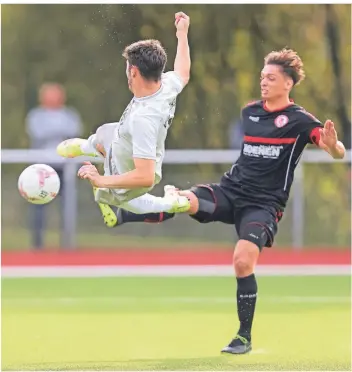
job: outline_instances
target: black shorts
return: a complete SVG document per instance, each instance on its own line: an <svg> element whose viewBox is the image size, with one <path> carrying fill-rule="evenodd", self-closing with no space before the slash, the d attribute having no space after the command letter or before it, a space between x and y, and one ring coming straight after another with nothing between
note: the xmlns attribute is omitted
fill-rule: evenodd
<svg viewBox="0 0 352 372"><path fill-rule="evenodd" d="M247 201L243 196L232 191L230 192L222 186L218 184L209 184L205 185L198 185L190 189L197 197L204 207L199 210L196 214L189 216L201 223L218 222L235 225L236 231L239 238L251 241L256 244L260 249L264 246L270 248L273 244L274 238L277 232L277 224L282 217L282 213L273 206L264 203L260 205L257 203L251 203L249 197ZM260 236L261 244L255 240Z"/></svg>

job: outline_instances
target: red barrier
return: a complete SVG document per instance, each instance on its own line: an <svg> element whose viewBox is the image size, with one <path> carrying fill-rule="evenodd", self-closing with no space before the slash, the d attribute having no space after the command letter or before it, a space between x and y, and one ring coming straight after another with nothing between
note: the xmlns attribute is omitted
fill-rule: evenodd
<svg viewBox="0 0 352 372"><path fill-rule="evenodd" d="M232 250L217 249L195 250L190 249L174 250L152 250L130 249L112 251L100 250L54 251L28 251L2 252L2 261L1 265L4 267L15 266L70 266L135 265L229 265L232 261ZM333 249L327 250L312 250L308 251L278 250L273 248L264 250L259 259L259 264L264 265L351 265L351 251L347 249L335 251Z"/></svg>

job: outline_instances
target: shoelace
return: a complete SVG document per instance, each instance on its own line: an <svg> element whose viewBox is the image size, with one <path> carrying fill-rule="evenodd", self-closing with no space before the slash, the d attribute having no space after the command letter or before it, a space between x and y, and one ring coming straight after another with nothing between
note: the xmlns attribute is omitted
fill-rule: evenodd
<svg viewBox="0 0 352 372"><path fill-rule="evenodd" d="M243 344L247 344L248 342L248 341L245 337L238 335L236 335L234 339L234 340L238 340L237 339L241 341Z"/></svg>

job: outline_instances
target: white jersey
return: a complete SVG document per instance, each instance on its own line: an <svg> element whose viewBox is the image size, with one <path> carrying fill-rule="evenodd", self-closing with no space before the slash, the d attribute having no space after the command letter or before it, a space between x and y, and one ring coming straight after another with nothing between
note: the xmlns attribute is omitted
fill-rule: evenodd
<svg viewBox="0 0 352 372"><path fill-rule="evenodd" d="M150 159L155 160L155 179L152 187L133 189L112 189L111 192L121 203L133 199L146 193L159 183L162 177L162 164L165 153L165 141L168 129L174 117L176 105L176 99L178 95L182 90L184 85L182 80L177 73L171 71L162 75L162 83L160 89L153 95L141 98L134 97L129 104L122 115L119 122L106 124L97 129L97 133L89 138L90 143L94 146L98 143L102 144L106 151L106 158L104 164L105 175L113 175L126 173L135 169L134 162L134 158Z"/></svg>
<svg viewBox="0 0 352 372"><path fill-rule="evenodd" d="M115 122L113 123L108 123L104 124L98 128L95 134L91 135L88 139L88 143L82 148L85 153L94 153L100 157L102 156L96 149L96 145L99 144L103 146L106 154L109 154L115 129L119 123ZM105 157L104 164L104 175L110 175L109 157Z"/></svg>

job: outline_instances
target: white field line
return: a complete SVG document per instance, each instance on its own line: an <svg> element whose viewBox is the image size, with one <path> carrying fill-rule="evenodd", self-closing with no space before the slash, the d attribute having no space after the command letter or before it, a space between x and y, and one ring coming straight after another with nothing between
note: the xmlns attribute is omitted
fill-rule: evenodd
<svg viewBox="0 0 352 372"><path fill-rule="evenodd" d="M47 277L88 277L151 276L168 277L177 276L232 276L234 275L232 266L228 265L166 265L164 266L36 266L26 267L20 266L4 267L0 270L3 278ZM261 276L298 276L307 275L311 276L318 275L329 275L333 276L344 275L351 275L351 265L259 265L256 269L256 275Z"/></svg>
<svg viewBox="0 0 352 372"><path fill-rule="evenodd" d="M231 297L119 297L117 294L116 297L111 296L103 297L44 297L25 297L3 298L2 302L6 305L16 306L23 305L63 305L68 306L85 303L86 304L96 303L114 305L127 305L140 303L144 301L154 304L203 304L235 304L236 300L235 296ZM331 304L329 303L337 304L350 303L352 299L348 296L284 296L280 297L268 296L259 296L258 299L261 303L282 304L288 303L295 304Z"/></svg>

